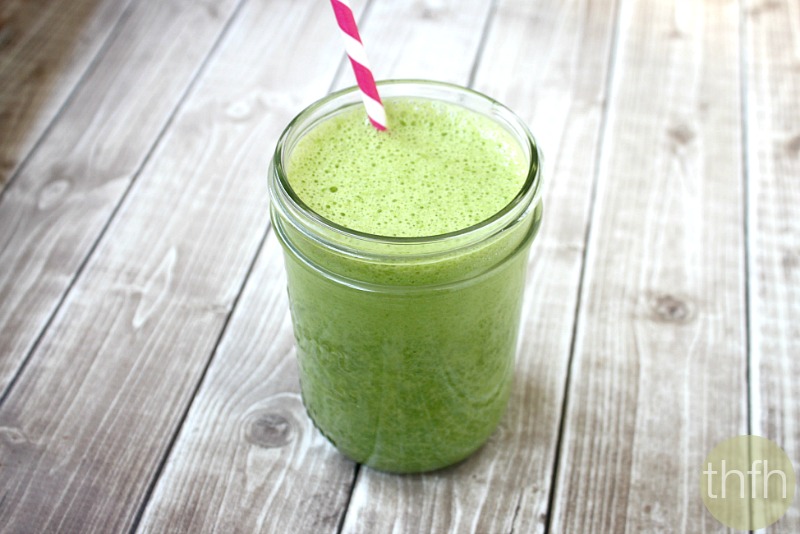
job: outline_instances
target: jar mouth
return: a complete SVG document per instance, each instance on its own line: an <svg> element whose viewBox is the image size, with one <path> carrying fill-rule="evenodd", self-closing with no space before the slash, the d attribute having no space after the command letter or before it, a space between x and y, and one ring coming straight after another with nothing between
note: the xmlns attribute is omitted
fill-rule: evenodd
<svg viewBox="0 0 800 534"><path fill-rule="evenodd" d="M278 140L271 166L270 190L274 204L281 215L287 217L307 235L328 242L333 248L342 249L343 242L359 243L358 248L394 248L401 246L427 249L450 245L460 248L481 240L494 233L491 229L501 230L522 217L529 207L537 205L541 196L541 154L533 135L521 118L503 104L478 91L445 82L415 79L377 81L383 98L401 97L424 98L447 101L486 115L507 129L518 141L528 156L528 172L524 183L511 201L490 217L467 227L446 233L426 236L386 236L364 232L346 227L321 215L308 206L293 190L287 176L286 163L295 144L317 124L354 105L360 105L360 94L356 85L331 93L307 107L288 124Z"/></svg>

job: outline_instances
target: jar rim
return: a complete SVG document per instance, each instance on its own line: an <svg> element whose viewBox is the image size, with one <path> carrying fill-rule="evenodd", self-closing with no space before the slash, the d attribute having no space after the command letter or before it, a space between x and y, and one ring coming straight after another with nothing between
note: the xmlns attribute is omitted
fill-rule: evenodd
<svg viewBox="0 0 800 534"><path fill-rule="evenodd" d="M470 226L446 233L426 236L386 236L364 232L346 227L321 215L308 206L295 192L288 180L285 163L288 159L288 150L292 148L292 136L296 135L295 144L313 125L329 117L338 110L356 104L346 99L360 98L357 85L331 93L308 106L292 119L279 137L271 164L270 181L270 192L280 214L286 216L308 236L326 241L332 248L349 249L342 242L356 240L366 248L406 246L413 248L418 245L428 248L450 243L459 248L471 245L495 233L492 229L501 230L521 217L529 207L537 204L541 196L541 153L533 135L523 120L505 105L482 93L469 88L446 82L417 79L380 80L377 85L383 89L384 98L400 97L423 98L442 100L444 95L457 95L488 106L492 114L489 118L494 120L510 131L529 155L528 172L525 181L515 196L500 210L491 216ZM331 109L314 120L315 115L327 108ZM332 236L333 240L321 238L325 234ZM335 107L336 101L341 101L341 106ZM456 100L447 103L460 105ZM342 251L352 253L353 249ZM417 90L409 92L410 87Z"/></svg>

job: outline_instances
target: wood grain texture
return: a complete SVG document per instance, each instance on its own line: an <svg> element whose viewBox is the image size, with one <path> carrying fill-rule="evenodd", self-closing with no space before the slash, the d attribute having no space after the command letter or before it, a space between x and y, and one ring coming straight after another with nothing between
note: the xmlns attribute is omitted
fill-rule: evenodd
<svg viewBox="0 0 800 534"><path fill-rule="evenodd" d="M724 530L704 508L698 486L702 460L720 440L746 433L746 358L743 205L739 64L739 9L737 1L695 1L654 2L621 0L619 33L607 125L604 130L595 209L593 215L557 479L551 527L552 532L703 532Z"/></svg>
<svg viewBox="0 0 800 534"><path fill-rule="evenodd" d="M608 57L614 26L614 2L583 1L558 2L499 1L474 80L476 88L507 104L521 115L544 144L545 221L533 246L514 389L507 414L486 446L462 464L436 473L399 477L361 469L347 516L344 532L543 532L545 527L569 354L603 104Z"/></svg>
<svg viewBox="0 0 800 534"><path fill-rule="evenodd" d="M169 0L164 2L139 2L125 20L101 61L87 77L15 181L6 190L0 201L0 374L0 394L5 390L44 328L125 192L141 167L236 5L235 0L226 0L211 7L187 0Z"/></svg>
<svg viewBox="0 0 800 534"><path fill-rule="evenodd" d="M376 79L429 79L465 85L481 44L481 34L491 11L491 2L470 0L415 0L411 2L398 2L390 0L373 0L366 13L360 32L369 56ZM333 84L336 89L355 85L355 79L348 65Z"/></svg>
<svg viewBox="0 0 800 534"><path fill-rule="evenodd" d="M171 454L141 523L140 532L335 532L345 510L356 466L340 454L317 430L307 416L300 397L291 324L288 311L281 247L271 231L248 284L253 289L243 294Z"/></svg>
<svg viewBox="0 0 800 534"><path fill-rule="evenodd" d="M275 135L257 128L240 102L217 102L212 98L184 111L136 185L39 344L24 372L0 408L0 452L3 474L3 496L0 502L0 522L5 532L119 532L130 528L218 337L266 225L265 190L256 160L236 157L251 148L250 136ZM153 143L179 97L234 10L232 2L200 7L194 2L148 2L128 18L121 49L106 54L111 66L95 70L102 83L96 94L74 99L75 115L65 114L63 135L54 129L43 155L65 150L59 139L82 156L76 159L40 156L45 164L61 169L62 194L50 198L31 182L55 180L53 174L22 176L10 188L1 209L35 215L11 226L28 233L32 250L45 257L32 266L21 262L31 280L40 283L42 266L57 271L85 236L98 229ZM85 134L73 140L66 134L77 130ZM85 233L78 239L74 226ZM151 67L133 68L143 62Z"/></svg>
<svg viewBox="0 0 800 534"><path fill-rule="evenodd" d="M0 192L49 125L102 48L115 25L131 0L74 0L67 2L52 0L10 0L0 4Z"/></svg>
<svg viewBox="0 0 800 534"><path fill-rule="evenodd" d="M745 63L747 67L747 93L748 221L751 357L751 388L753 433L770 438L780 445L794 462L795 471L800 471L800 391L796 385L800 374L800 241L800 181L800 21L800 3L796 0L745 2ZM796 501L784 517L768 531L777 533L800 533L800 510Z"/></svg>
<svg viewBox="0 0 800 534"><path fill-rule="evenodd" d="M281 249L275 237L270 234L228 325L144 513L139 530L145 532L335 532L349 496L355 465L337 453L313 426L306 415L300 398ZM343 54L332 11L319 14L320 4L315 0L276 3L253 2L246 5L215 61L188 107L199 101L215 101L248 117L233 136L220 130L219 123L199 124L207 137L230 138L230 144L213 150L219 162L238 160L247 170L226 175L225 180L245 182L238 189L249 188L252 200L247 202L247 212L258 215L259 225L251 222L240 231L254 237L266 231L268 204L266 192L268 162L278 135L295 113L327 92ZM210 177L223 170L207 165L199 171ZM365 2L351 3L358 14ZM247 150L237 153L233 148L247 144ZM241 81L235 86L228 83L231 78ZM293 50L292 56L281 52L286 48Z"/></svg>

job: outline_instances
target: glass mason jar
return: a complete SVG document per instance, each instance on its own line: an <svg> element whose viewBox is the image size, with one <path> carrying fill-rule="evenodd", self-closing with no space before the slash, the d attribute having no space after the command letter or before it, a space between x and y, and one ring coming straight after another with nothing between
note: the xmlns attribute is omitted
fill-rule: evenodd
<svg viewBox="0 0 800 534"><path fill-rule="evenodd" d="M280 136L270 168L271 216L276 233L283 247L303 403L316 426L345 456L379 470L416 473L457 463L480 447L494 431L505 410L511 389L528 253L541 221L540 155L533 136L521 120L506 107L479 93L454 85L420 80L399 80L379 83L383 100L407 97L440 100L487 116L506 129L518 142L528 158L528 176L518 194L499 212L478 224L450 233L426 237L384 237L348 229L315 213L293 192L285 171L297 142L322 121L361 103L355 87L326 96L300 113Z"/></svg>

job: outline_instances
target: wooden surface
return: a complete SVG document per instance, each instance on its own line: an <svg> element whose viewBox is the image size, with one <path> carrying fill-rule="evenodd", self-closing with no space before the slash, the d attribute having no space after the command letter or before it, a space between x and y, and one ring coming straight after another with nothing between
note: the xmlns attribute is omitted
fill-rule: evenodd
<svg viewBox="0 0 800 534"><path fill-rule="evenodd" d="M557 476L553 529L558 532L695 531L713 530L715 523L698 498L699 465L718 442L747 432L745 298L741 131L737 5L730 2L677 2L621 2L619 24L597 180L597 190L587 251Z"/></svg>
<svg viewBox="0 0 800 534"><path fill-rule="evenodd" d="M800 222L800 0L493 0L353 1L377 78L420 77L471 85L509 105L529 123L545 154L545 222L532 250L514 389L508 412L488 444L464 463L435 473L400 477L360 467L340 455L309 423L300 400L280 247L269 224L265 169L279 132L298 111L331 89L352 84L328 2L321 0L229 0L201 3L185 0L7 1L0 8L0 524L5 532L724 532L704 508L697 488L702 460L718 441L750 432L776 440L800 468ZM768 532L800 532L798 503Z"/></svg>
<svg viewBox="0 0 800 534"><path fill-rule="evenodd" d="M754 433L770 437L782 445L793 460L796 472L800 455L800 391L797 384L800 377L800 220L798 207L800 203L800 2L774 3L747 2L744 41L746 73L746 150L748 254L750 321L751 422ZM794 504L783 519L783 532L800 532L800 506Z"/></svg>
<svg viewBox="0 0 800 534"><path fill-rule="evenodd" d="M67 100L91 69L93 61L102 55L115 28L131 1L76 0L67 2L12 0L0 3L0 77L3 81L0 91L0 192L6 185Z"/></svg>

